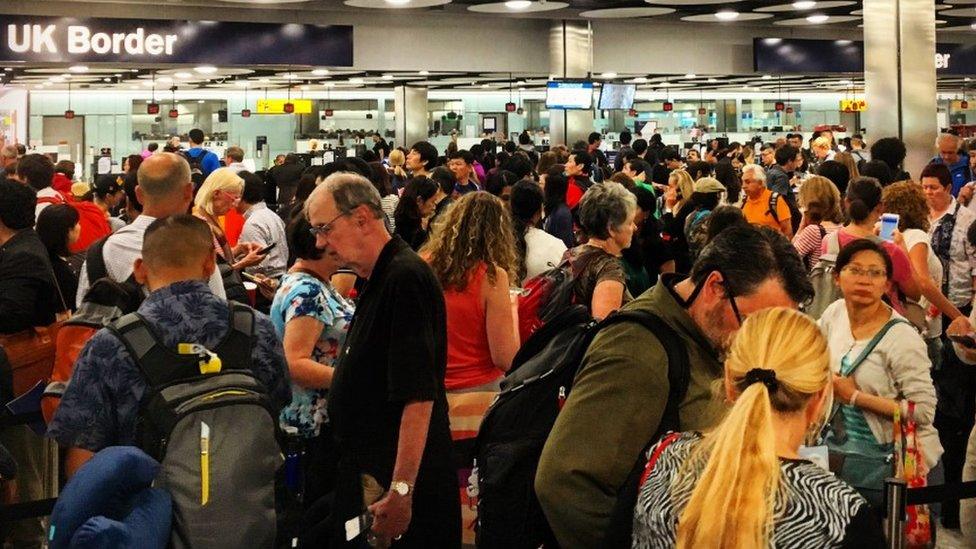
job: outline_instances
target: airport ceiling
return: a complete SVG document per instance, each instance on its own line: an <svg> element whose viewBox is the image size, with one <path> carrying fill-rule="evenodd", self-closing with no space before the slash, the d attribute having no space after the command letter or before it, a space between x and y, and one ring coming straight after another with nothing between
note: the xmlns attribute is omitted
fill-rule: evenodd
<svg viewBox="0 0 976 549"><path fill-rule="evenodd" d="M165 98L175 91L184 92L196 90L246 90L258 97L267 90L291 90L296 98L305 92L325 92L341 97L344 91L383 91L401 85L421 86L434 90L509 92L515 97L522 91L543 91L550 76L542 74L404 71L382 72L319 68L299 70L294 67L276 70L265 67L253 69L239 67L227 68L204 66L153 70L94 64L89 66L72 66L0 67L0 85L10 85L35 90L77 91L82 90L152 92L159 98ZM794 93L828 92L864 94L863 76L859 75L767 75L761 74L733 75L661 74L649 75L603 73L591 75L598 84L605 81L632 83L640 90L667 95L674 91L694 94L759 92L786 97ZM976 88L976 81L966 77L939 77L939 92L958 93Z"/></svg>
<svg viewBox="0 0 976 549"><path fill-rule="evenodd" d="M473 13L557 19L575 17L598 20L603 19L647 19L701 23L770 25L789 28L827 25L841 27L855 28L861 24L862 4L860 0L587 0L228 0L219 0L225 3L244 4L269 8L295 8L334 9L373 12L379 10L413 12ZM937 22L941 30L960 31L972 31L971 25L976 23L976 0L936 0ZM191 4L202 0L180 0L184 3Z"/></svg>

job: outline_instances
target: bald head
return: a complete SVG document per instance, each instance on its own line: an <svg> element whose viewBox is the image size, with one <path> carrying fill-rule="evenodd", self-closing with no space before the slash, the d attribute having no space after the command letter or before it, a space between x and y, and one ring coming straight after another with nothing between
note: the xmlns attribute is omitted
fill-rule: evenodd
<svg viewBox="0 0 976 549"><path fill-rule="evenodd" d="M149 157L140 165L137 174L139 200L143 203L145 213L154 217L184 212L192 198L193 191L189 165L183 157L173 153L159 153ZM162 208L166 211L154 212L158 207Z"/></svg>
<svg viewBox="0 0 976 549"><path fill-rule="evenodd" d="M16 145L6 145L0 149L0 167L4 168L16 162L18 157L18 151Z"/></svg>

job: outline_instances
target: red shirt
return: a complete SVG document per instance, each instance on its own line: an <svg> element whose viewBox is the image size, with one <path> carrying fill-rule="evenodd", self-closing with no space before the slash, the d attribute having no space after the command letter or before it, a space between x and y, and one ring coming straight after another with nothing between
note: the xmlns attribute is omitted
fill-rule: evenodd
<svg viewBox="0 0 976 549"><path fill-rule="evenodd" d="M482 296L482 287L486 279L487 265L483 264L472 270L466 288L462 291L445 288L444 293L447 317L447 366L445 378L445 388L449 391L470 388L489 383L503 376L503 372L497 368L492 361L486 326L486 308Z"/></svg>

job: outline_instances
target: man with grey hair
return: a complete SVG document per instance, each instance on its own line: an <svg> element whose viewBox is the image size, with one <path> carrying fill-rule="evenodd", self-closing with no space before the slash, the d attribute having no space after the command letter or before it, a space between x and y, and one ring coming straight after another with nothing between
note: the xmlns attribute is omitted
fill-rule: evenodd
<svg viewBox="0 0 976 549"><path fill-rule="evenodd" d="M92 282L106 276L117 282L124 282L132 278L134 261L141 257L144 233L150 224L158 218L186 213L193 198L193 192L189 166L186 160L174 153L160 153L148 157L140 166L137 173L138 184L134 192L143 207L142 213L133 222L117 231L104 240L97 242L90 247L84 264L81 270L76 301L79 307ZM211 291L220 298L226 298L220 271L215 269L208 281Z"/></svg>
<svg viewBox="0 0 976 549"><path fill-rule="evenodd" d="M938 150L938 155L933 158L931 163L939 164L943 164L947 166L952 176L952 186L951 193L954 197L958 197L960 189L970 180L969 159L967 154L960 154L960 150L962 146L962 138L952 134L944 133L939 135L936 141L936 147Z"/></svg>
<svg viewBox="0 0 976 549"><path fill-rule="evenodd" d="M4 145L0 150L0 178L10 177L15 174L12 167L16 165L18 158L18 153L16 145Z"/></svg>
<svg viewBox="0 0 976 549"><path fill-rule="evenodd" d="M339 467L333 512L333 541L339 545L345 544L344 525L368 510L374 515L372 532L384 547L394 538L407 547L460 547L460 507L456 473L453 468L444 379L446 367L446 314L443 293L429 266L402 239L387 232L379 194L367 179L352 173L334 173L312 192L305 211L318 247L368 281L360 296L354 317L332 379L328 409L339 448Z"/></svg>
<svg viewBox="0 0 976 549"><path fill-rule="evenodd" d="M751 224L769 227L782 233L788 238L792 238L793 232L793 227L791 222L792 214L786 197L774 192L766 186L766 175L762 167L754 164L748 164L743 167L742 180L742 189L745 194L745 201L742 205L742 210L745 217Z"/></svg>

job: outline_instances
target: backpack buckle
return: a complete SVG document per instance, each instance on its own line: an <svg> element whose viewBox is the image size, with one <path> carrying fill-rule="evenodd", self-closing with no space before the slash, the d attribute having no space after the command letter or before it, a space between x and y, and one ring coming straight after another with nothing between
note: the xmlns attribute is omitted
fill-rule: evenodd
<svg viewBox="0 0 976 549"><path fill-rule="evenodd" d="M184 343L178 344L178 353L182 355L197 355L200 359L199 364L200 374L209 374L220 373L222 366L222 362L218 355L200 344Z"/></svg>

